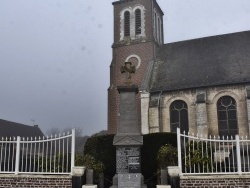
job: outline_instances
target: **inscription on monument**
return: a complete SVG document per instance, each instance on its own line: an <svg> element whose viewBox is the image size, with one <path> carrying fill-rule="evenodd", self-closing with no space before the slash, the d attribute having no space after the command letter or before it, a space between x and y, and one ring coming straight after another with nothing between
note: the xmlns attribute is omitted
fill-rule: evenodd
<svg viewBox="0 0 250 188"><path fill-rule="evenodd" d="M122 114L127 114L134 113L136 109L134 103L134 101L130 100L132 96L133 97L135 96L131 94L126 94L128 95L122 95L122 100L126 101L126 103L122 104L124 105L120 107L120 110L124 113Z"/></svg>
<svg viewBox="0 0 250 188"><path fill-rule="evenodd" d="M119 188L140 188L141 186L141 174L118 174L118 182Z"/></svg>
<svg viewBox="0 0 250 188"><path fill-rule="evenodd" d="M120 147L122 148L118 148L116 152L116 156L117 162L116 160L117 166L116 164L117 169L117 173L125 173L123 174L130 173L140 173L140 149L136 147Z"/></svg>
<svg viewBox="0 0 250 188"><path fill-rule="evenodd" d="M135 103L136 103L135 98L135 93L131 92L126 92L128 93L121 93L120 95L121 99L120 108L120 115L119 120L120 124L118 128L118 132L121 133L139 133L139 128L137 118L137 113Z"/></svg>

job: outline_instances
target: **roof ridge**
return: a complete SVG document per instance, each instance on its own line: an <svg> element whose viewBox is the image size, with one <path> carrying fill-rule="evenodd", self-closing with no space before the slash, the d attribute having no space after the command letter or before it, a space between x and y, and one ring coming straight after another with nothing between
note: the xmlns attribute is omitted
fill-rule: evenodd
<svg viewBox="0 0 250 188"><path fill-rule="evenodd" d="M225 36L232 35L236 35L238 34L250 32L250 30L245 30L247 31L242 31L227 33L223 34L211 35L208 36L195 38L189 39L178 41L167 43L163 44L163 46L166 46L170 44L180 43L185 42L194 41L198 40L197 41L202 39L215 38Z"/></svg>

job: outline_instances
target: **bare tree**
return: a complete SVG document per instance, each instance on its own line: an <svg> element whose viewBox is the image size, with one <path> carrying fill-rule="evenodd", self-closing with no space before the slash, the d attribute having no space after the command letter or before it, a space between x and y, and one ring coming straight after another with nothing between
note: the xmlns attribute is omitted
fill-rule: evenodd
<svg viewBox="0 0 250 188"><path fill-rule="evenodd" d="M54 136L56 133L58 135L60 133L60 129L57 127L53 127L49 129L46 131L46 133L48 136L52 136L50 135Z"/></svg>
<svg viewBox="0 0 250 188"><path fill-rule="evenodd" d="M75 127L76 138L77 137L82 137L83 136L82 133L82 128L80 127ZM61 132L66 132L64 133L68 132L71 132L73 128L69 127L67 128L66 128Z"/></svg>
<svg viewBox="0 0 250 188"><path fill-rule="evenodd" d="M46 133L48 136L57 134L57 135L61 133L61 134L64 133L69 133L67 132L71 133L73 128L71 127L66 128L62 130L61 130L57 127L54 127L50 128L50 129L46 131ZM83 136L82 133L83 132L81 127L75 127L76 138L77 137L81 137Z"/></svg>

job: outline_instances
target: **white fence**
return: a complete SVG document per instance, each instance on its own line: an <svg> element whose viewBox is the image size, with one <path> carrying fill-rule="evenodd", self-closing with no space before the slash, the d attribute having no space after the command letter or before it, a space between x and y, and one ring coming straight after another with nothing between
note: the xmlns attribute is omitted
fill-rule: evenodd
<svg viewBox="0 0 250 188"><path fill-rule="evenodd" d="M250 174L250 139L247 137L240 137L237 135L234 137L214 137L210 136L206 138L201 135L197 135L195 136L190 134L186 135L185 132L181 135L180 130L178 127L177 131L178 151L178 163L180 174L184 175L207 174Z"/></svg>
<svg viewBox="0 0 250 188"><path fill-rule="evenodd" d="M0 173L13 174L70 174L75 162L75 129L73 129L71 134L64 134L57 136L57 135L49 137L37 138L22 138L18 136L17 138L2 138L0 141Z"/></svg>

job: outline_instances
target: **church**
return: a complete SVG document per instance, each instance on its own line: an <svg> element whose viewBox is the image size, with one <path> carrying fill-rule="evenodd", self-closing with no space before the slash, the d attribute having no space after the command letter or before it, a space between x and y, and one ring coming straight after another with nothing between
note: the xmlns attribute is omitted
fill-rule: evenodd
<svg viewBox="0 0 250 188"><path fill-rule="evenodd" d="M125 62L130 62L135 70L131 77L131 84L138 86L139 90L136 98L138 115L138 126L143 134L159 132L176 132L178 126L184 132L200 133L205 136L212 135L225 136L246 135L250 135L250 31L241 32L195 39L172 43L164 44L163 27L163 13L156 0L122 0L113 2L114 12L114 42L112 46L113 52L110 67L110 85L108 89L108 133L115 134L119 123L119 94L116 88L126 83L126 74L121 73L121 67L125 65Z"/></svg>

